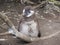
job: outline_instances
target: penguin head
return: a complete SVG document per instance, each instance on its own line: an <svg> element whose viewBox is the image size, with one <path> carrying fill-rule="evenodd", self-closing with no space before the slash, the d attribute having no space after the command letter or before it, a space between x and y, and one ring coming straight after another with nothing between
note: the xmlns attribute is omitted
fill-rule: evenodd
<svg viewBox="0 0 60 45"><path fill-rule="evenodd" d="M24 8L23 11L23 16L28 17L32 16L34 13L34 11L31 6L28 6Z"/></svg>

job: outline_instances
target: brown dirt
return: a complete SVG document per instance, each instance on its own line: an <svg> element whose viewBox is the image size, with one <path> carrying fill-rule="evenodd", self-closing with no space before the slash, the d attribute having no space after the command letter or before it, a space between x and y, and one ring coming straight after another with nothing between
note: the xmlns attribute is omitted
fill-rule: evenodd
<svg viewBox="0 0 60 45"><path fill-rule="evenodd" d="M55 11L56 17L55 19L54 16L50 14L44 14L43 11L40 11L44 9L39 9L40 12L38 13L41 15L37 16L41 18L39 19L40 23L40 27L41 37L50 35L59 31L60 31L60 13L56 12ZM22 39L16 38L12 35L10 35L0 36L0 40L2 38L9 39L5 41L0 41L0 45L60 45L60 32L59 34L53 37L48 39L42 40L35 42L29 43L23 42L20 40ZM8 14L6 14L13 23L14 24L16 28L18 28L18 24L20 17L21 12L22 14L22 9L25 7L19 3L3 3L5 4L0 4L0 12L6 12L4 13L8 12ZM1 25L6 29L8 29L8 26L5 24L4 23L0 18L1 22L0 20L0 25ZM8 31L1 28L0 29L0 33L3 32Z"/></svg>

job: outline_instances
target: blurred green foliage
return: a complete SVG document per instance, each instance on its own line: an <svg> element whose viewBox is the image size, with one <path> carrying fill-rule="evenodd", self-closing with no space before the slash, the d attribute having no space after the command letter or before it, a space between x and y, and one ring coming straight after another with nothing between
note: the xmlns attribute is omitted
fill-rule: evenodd
<svg viewBox="0 0 60 45"><path fill-rule="evenodd" d="M54 0L48 0L46 1L53 2L55 5L60 6L60 1Z"/></svg>
<svg viewBox="0 0 60 45"><path fill-rule="evenodd" d="M57 1L55 0L47 0L51 2Z"/></svg>

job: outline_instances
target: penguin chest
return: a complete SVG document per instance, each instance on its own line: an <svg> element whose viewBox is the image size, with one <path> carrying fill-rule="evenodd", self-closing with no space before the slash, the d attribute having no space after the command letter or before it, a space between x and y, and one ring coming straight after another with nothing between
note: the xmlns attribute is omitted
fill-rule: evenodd
<svg viewBox="0 0 60 45"><path fill-rule="evenodd" d="M32 21L26 22L21 23L20 26L20 32L26 35L34 37L32 36L35 36L35 38L38 34L37 24L33 19Z"/></svg>

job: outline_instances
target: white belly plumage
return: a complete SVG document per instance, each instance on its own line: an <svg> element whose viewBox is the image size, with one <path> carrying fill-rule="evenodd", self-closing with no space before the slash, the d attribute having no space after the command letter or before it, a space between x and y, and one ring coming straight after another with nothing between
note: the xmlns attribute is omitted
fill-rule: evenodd
<svg viewBox="0 0 60 45"><path fill-rule="evenodd" d="M33 19L32 21L26 22L20 24L20 32L29 36L35 37L39 36L38 35L37 23L36 22L35 23Z"/></svg>

